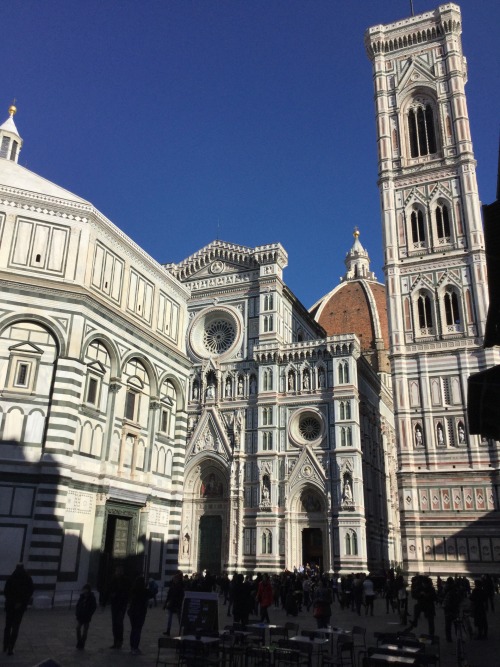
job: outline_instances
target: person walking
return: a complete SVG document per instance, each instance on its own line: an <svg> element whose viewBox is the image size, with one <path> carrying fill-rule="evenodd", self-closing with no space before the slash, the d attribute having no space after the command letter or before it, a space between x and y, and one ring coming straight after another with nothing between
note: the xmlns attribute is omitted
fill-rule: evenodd
<svg viewBox="0 0 500 667"><path fill-rule="evenodd" d="M90 584L84 585L75 609L77 622L76 629L77 643L76 648L80 650L84 649L87 638L89 626L93 615L97 607L97 602L94 594L91 590Z"/></svg>
<svg viewBox="0 0 500 667"><path fill-rule="evenodd" d="M184 597L184 586L183 575L181 571L177 571L171 581L167 594L164 606L168 613L167 620L167 626L166 631L162 634L169 636L171 631L172 622L174 614L177 615L179 624L179 632L180 630L182 605Z"/></svg>
<svg viewBox="0 0 500 667"><path fill-rule="evenodd" d="M3 645L3 651L9 655L13 655L14 649L22 619L33 593L34 588L32 578L26 571L23 564L19 563L11 575L7 578L4 588L6 618L5 623Z"/></svg>
<svg viewBox="0 0 500 667"><path fill-rule="evenodd" d="M313 615L317 622L318 629L327 628L331 617L331 594L330 589L327 588L322 580L320 580L314 592L313 599Z"/></svg>
<svg viewBox="0 0 500 667"><path fill-rule="evenodd" d="M484 589L482 581L478 579L474 582L475 586L470 595L470 600L472 604L472 608L474 623L477 629L477 634L476 639L487 639L488 633L488 623L487 618L488 598L487 593Z"/></svg>
<svg viewBox="0 0 500 667"><path fill-rule="evenodd" d="M129 599L131 583L129 579L125 574L122 566L117 566L109 587L107 598L110 602L111 606L113 641L112 649L119 649L122 647L124 635L124 619Z"/></svg>
<svg viewBox="0 0 500 667"><path fill-rule="evenodd" d="M148 604L151 594L147 586L143 576L138 576L133 583L130 595L129 605L127 613L129 617L131 625L130 636L130 646L132 654L141 654L139 647L142 629L147 614Z"/></svg>
<svg viewBox="0 0 500 667"><path fill-rule="evenodd" d="M271 605L273 601L273 590L268 575L264 574L262 579L258 586L256 599L260 606L260 618L261 622L270 623L268 612L268 609Z"/></svg>
<svg viewBox="0 0 500 667"><path fill-rule="evenodd" d="M371 578L369 574L364 580L362 585L365 605L365 615L368 615L369 611L371 616L375 615L374 614L374 605L375 593L373 580Z"/></svg>
<svg viewBox="0 0 500 667"><path fill-rule="evenodd" d="M452 628L454 620L459 616L461 600L460 590L452 577L449 577L443 587L442 598L442 607L444 611L446 641L450 643L452 640Z"/></svg>

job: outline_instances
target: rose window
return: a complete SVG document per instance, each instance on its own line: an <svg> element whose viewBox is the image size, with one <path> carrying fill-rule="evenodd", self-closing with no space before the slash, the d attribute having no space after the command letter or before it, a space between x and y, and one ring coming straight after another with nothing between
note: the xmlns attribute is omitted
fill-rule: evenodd
<svg viewBox="0 0 500 667"><path fill-rule="evenodd" d="M300 420L299 426L299 430L302 437L307 440L310 441L316 440L319 436L321 431L321 425L318 420L318 419L313 416L308 415L304 417Z"/></svg>
<svg viewBox="0 0 500 667"><path fill-rule="evenodd" d="M228 350L234 342L236 334L235 329L229 321L220 319L211 322L206 326L203 337L204 345L207 351L213 354L221 354Z"/></svg>

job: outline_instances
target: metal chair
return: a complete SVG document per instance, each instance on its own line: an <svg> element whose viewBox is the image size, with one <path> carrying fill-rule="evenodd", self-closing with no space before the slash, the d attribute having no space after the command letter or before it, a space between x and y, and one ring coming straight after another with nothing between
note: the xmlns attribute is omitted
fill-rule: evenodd
<svg viewBox="0 0 500 667"><path fill-rule="evenodd" d="M285 628L287 631L287 638L291 637L290 636L290 633L293 633L294 636L298 634L299 630L299 623L287 622L285 624Z"/></svg>
<svg viewBox="0 0 500 667"><path fill-rule="evenodd" d="M292 667L296 665L300 667L301 661L301 656L300 651L292 649L284 648L278 648L274 650L274 667Z"/></svg>
<svg viewBox="0 0 500 667"><path fill-rule="evenodd" d="M156 667L160 665L164 667L175 666L177 667L179 663L179 654L180 644L178 640L170 637L162 637L158 639L158 645L157 656L155 666Z"/></svg>

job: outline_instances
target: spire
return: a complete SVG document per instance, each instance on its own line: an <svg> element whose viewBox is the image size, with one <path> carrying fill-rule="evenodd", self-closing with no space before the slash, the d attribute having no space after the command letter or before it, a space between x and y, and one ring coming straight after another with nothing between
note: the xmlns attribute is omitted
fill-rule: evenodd
<svg viewBox="0 0 500 667"><path fill-rule="evenodd" d="M8 159L17 162L20 151L23 143L14 122L13 117L17 111L17 107L13 103L9 108L9 116L5 122L0 127L0 158Z"/></svg>
<svg viewBox="0 0 500 667"><path fill-rule="evenodd" d="M347 271L341 281L363 279L372 280L376 280L375 274L370 271L370 260L367 252L363 247L359 239L360 232L355 226L353 234L355 240L349 252L346 254L345 263Z"/></svg>

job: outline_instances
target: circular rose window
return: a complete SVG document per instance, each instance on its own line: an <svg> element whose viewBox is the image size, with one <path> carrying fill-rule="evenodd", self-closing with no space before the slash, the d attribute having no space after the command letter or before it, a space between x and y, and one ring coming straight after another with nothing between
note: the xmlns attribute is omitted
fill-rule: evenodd
<svg viewBox="0 0 500 667"><path fill-rule="evenodd" d="M204 332L203 340L206 350L215 355L219 355L227 351L234 342L236 335L235 329L232 323L227 320L219 319L208 323Z"/></svg>
<svg viewBox="0 0 500 667"><path fill-rule="evenodd" d="M221 357L229 356L235 352L241 344L243 339L243 323L241 315L236 309L223 306L214 306L204 310L194 317L188 331L188 347L193 356L199 359L205 359L216 356Z"/></svg>
<svg viewBox="0 0 500 667"><path fill-rule="evenodd" d="M299 430L302 437L309 441L312 441L317 439L321 432L321 424L318 419L314 416L310 416L308 415L299 420Z"/></svg>
<svg viewBox="0 0 500 667"><path fill-rule="evenodd" d="M303 408L294 412L290 419L289 426L289 436L291 441L296 445L303 446L307 444L312 445L319 445L325 434L325 429L324 418L320 411L314 408Z"/></svg>

